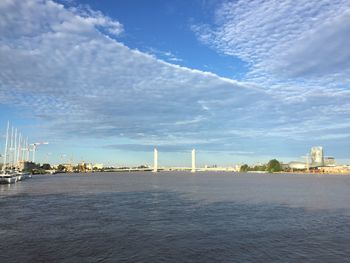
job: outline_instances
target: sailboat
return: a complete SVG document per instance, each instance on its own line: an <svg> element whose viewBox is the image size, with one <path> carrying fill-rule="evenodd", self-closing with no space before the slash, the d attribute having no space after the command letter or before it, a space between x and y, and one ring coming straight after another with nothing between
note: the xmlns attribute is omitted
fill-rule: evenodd
<svg viewBox="0 0 350 263"><path fill-rule="evenodd" d="M4 154L4 160L2 168L0 172L0 183L5 184L9 184L14 183L18 181L21 181L27 178L31 178L31 174L27 172L21 170L20 165L19 165L21 161L26 161L26 158L24 154L27 150L27 159L29 159L28 137L25 141L21 135L21 133L17 133L17 128L12 127L11 132L11 137L9 140L10 134L9 132L10 126L9 120L7 124L6 137L5 147Z"/></svg>
<svg viewBox="0 0 350 263"><path fill-rule="evenodd" d="M6 173L2 172L0 175L0 184L11 184L16 182L17 180L16 176L14 174L10 173Z"/></svg>
<svg viewBox="0 0 350 263"><path fill-rule="evenodd" d="M0 183L5 184L11 184L16 182L17 180L17 178L14 172L6 170L7 166L8 147L9 128L9 123L8 121L6 135L5 149L4 160L2 170L0 174Z"/></svg>

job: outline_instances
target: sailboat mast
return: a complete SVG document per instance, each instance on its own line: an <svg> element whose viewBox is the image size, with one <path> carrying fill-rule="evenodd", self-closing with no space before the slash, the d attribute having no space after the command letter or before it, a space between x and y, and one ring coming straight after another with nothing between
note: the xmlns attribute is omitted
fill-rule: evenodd
<svg viewBox="0 0 350 263"><path fill-rule="evenodd" d="M22 137L21 133L19 133L18 145L17 154L17 167L19 167L20 158L21 154L21 146L22 148L21 143L21 138L22 140L21 136Z"/></svg>
<svg viewBox="0 0 350 263"><path fill-rule="evenodd" d="M14 162L13 167L15 167L17 163L17 127L15 130L14 145L14 154L13 152L14 158Z"/></svg>
<svg viewBox="0 0 350 263"><path fill-rule="evenodd" d="M4 154L4 162L2 168L3 171L7 170L6 169L7 162L8 148L8 144L9 128L9 120L7 124L6 135L5 147Z"/></svg>
<svg viewBox="0 0 350 263"><path fill-rule="evenodd" d="M29 162L29 149L28 138L27 136L26 145L26 152L27 150L26 155L26 161Z"/></svg>
<svg viewBox="0 0 350 263"><path fill-rule="evenodd" d="M14 128L12 125L11 134L10 149L9 159L11 166L11 170L13 166L13 153L12 155L13 151L13 140L14 132Z"/></svg>
<svg viewBox="0 0 350 263"><path fill-rule="evenodd" d="M23 134L23 136L21 150L21 157L20 161L24 162L26 161L25 158L25 152L26 142L24 136Z"/></svg>

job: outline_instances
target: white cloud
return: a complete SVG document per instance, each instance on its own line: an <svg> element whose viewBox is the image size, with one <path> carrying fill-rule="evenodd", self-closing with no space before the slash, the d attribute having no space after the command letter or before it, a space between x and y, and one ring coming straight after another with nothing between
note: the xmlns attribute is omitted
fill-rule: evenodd
<svg viewBox="0 0 350 263"><path fill-rule="evenodd" d="M163 59L167 61L176 63L181 62L184 60L178 57L170 51L163 51L150 47L152 48L148 48L148 52L155 57L157 57Z"/></svg>
<svg viewBox="0 0 350 263"><path fill-rule="evenodd" d="M349 80L350 68L350 51L348 47L350 39L350 2L346 0L307 0L295 1L257 0L247 1L225 1L216 11L214 21L210 24L192 26L193 30L201 41L221 53L231 56L238 57L249 64L249 71L246 76L246 80L256 83L280 104L269 108L275 112L274 116L278 116L273 124L279 124L267 131L265 127L248 130L235 130L235 134L245 134L253 136L288 137L307 141L311 134L313 139L320 138L331 138L339 125L350 120L350 106L348 102L350 98ZM320 127L327 127L328 133L324 134L325 130ZM350 134L348 127L344 134ZM336 135L332 138L341 138Z"/></svg>
<svg viewBox="0 0 350 263"><path fill-rule="evenodd" d="M97 27L96 26L105 28L107 32L109 32L111 35L118 36L124 31L123 25L118 21L116 21L107 16L104 15L99 11L92 10L89 6L77 6L79 7L74 7L70 8L70 11L76 14L79 18L83 20L83 22L95 27Z"/></svg>
<svg viewBox="0 0 350 263"><path fill-rule="evenodd" d="M195 139L202 131L207 140L215 136L218 123L224 129L241 118L234 112L246 113L256 106L246 101L242 109L242 98L251 97L263 97L264 93L236 81L219 77L215 74L173 65L136 50L132 50L120 43L100 33L95 27L105 23L96 22L96 17L102 17L92 12L92 18L85 13L83 18L80 11L70 10L50 1L11 1L1 6L0 13L6 12L11 19L3 19L0 29L0 92L1 104L9 103L32 109L31 113L47 121L52 130L76 136L91 136L100 137L124 134L124 137L140 139L147 137L160 140L166 138L175 142L186 137ZM22 27L23 22L28 28Z"/></svg>
<svg viewBox="0 0 350 263"><path fill-rule="evenodd" d="M263 89L259 84L237 81L220 77L212 73L191 69L168 63L151 55L129 48L108 35L112 33L120 34L124 28L120 23L87 8L75 8L68 9L52 1L34 0L23 1L17 0L0 2L0 18L0 103L15 105L21 109L31 109L28 114L37 116L44 123L50 134L67 136L104 138L109 137L136 140L142 149L157 144L164 145L170 149L183 149L190 145L195 144L212 151L219 149L229 151L251 152L253 145L271 142L279 134L279 139L300 139L300 132L293 129L296 123L302 127L311 126L306 130L318 133L315 116L322 110L328 114L323 120L328 125L331 118L350 115L349 104L343 103L345 97L350 95L345 91L339 89L331 100L319 102L320 98L329 96L329 91L320 89L318 94L309 93L304 89L305 100L297 103L301 94L293 89ZM241 50L252 61L256 54ZM320 131L319 135L326 136L326 131ZM311 101L315 108L307 107Z"/></svg>
<svg viewBox="0 0 350 263"><path fill-rule="evenodd" d="M215 25L197 25L192 27L201 40L225 54L239 57L251 65L250 75L253 79L259 77L273 79L273 83L282 78L297 78L322 84L337 81L338 86L344 87L350 68L350 51L348 47L350 28L350 2L346 0L310 0L292 1L261 0L243 1L228 1L216 11Z"/></svg>
<svg viewBox="0 0 350 263"><path fill-rule="evenodd" d="M90 9L86 7L72 8L68 10L62 5L52 1L40 0L19 1L17 0L5 0L0 2L1 15L0 22L1 40L8 40L27 37L30 38L44 34L56 33L67 34L78 34L82 35L85 33L92 34L95 27L100 27L114 35L120 35L123 31L123 26L117 21L115 21L99 12ZM94 32L96 35L97 31Z"/></svg>

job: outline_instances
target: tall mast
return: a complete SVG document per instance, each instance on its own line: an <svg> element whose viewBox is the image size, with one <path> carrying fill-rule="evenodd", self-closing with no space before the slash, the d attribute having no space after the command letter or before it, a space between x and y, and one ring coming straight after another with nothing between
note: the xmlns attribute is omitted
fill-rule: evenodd
<svg viewBox="0 0 350 263"><path fill-rule="evenodd" d="M192 165L191 172L194 173L196 172L196 152L194 148L192 151Z"/></svg>
<svg viewBox="0 0 350 263"><path fill-rule="evenodd" d="M29 155L30 151L28 141L28 136L26 139L26 161L29 162Z"/></svg>
<svg viewBox="0 0 350 263"><path fill-rule="evenodd" d="M21 154L20 156L21 152L21 146L22 148L21 143L21 133L19 133L18 145L17 154L17 166L19 167L20 158Z"/></svg>
<svg viewBox="0 0 350 263"><path fill-rule="evenodd" d="M14 154L13 152L14 158L14 164L13 166L15 167L17 163L17 127L15 130L14 145Z"/></svg>
<svg viewBox="0 0 350 263"><path fill-rule="evenodd" d="M157 148L154 148L154 161L153 172L158 172L158 152Z"/></svg>
<svg viewBox="0 0 350 263"><path fill-rule="evenodd" d="M11 166L11 170L13 166L13 153L12 155L13 151L13 140L14 132L14 128L12 125L11 133L11 137L10 148L10 152L9 159Z"/></svg>
<svg viewBox="0 0 350 263"><path fill-rule="evenodd" d="M2 168L2 169L5 173L7 162L8 146L8 142L9 130L9 120L7 124L6 135L5 147L4 154L4 162Z"/></svg>
<svg viewBox="0 0 350 263"><path fill-rule="evenodd" d="M26 142L24 137L24 135L22 139L21 154L21 161L24 162L25 160L25 149L26 145L25 144Z"/></svg>

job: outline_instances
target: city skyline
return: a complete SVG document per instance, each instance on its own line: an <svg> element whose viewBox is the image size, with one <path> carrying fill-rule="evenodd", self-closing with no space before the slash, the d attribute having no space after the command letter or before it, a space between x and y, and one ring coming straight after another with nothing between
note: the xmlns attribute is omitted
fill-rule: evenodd
<svg viewBox="0 0 350 263"><path fill-rule="evenodd" d="M190 165L191 149L197 149L199 165L265 162L273 158L283 161L301 160L313 145L324 146L325 154L334 156L339 163L349 163L350 133L350 92L349 88L350 52L347 46L350 34L349 17L350 5L349 1L284 1L280 4L273 1L212 1L208 0L182 1L108 1L69 0L53 1L31 0L25 1L7 0L0 2L0 105L0 149L4 148L6 124L9 120L34 142L45 141L51 142L38 150L37 158L42 164L47 157L51 163L59 163L61 156L90 162L133 165L153 162L153 148L157 146L165 165Z"/></svg>

